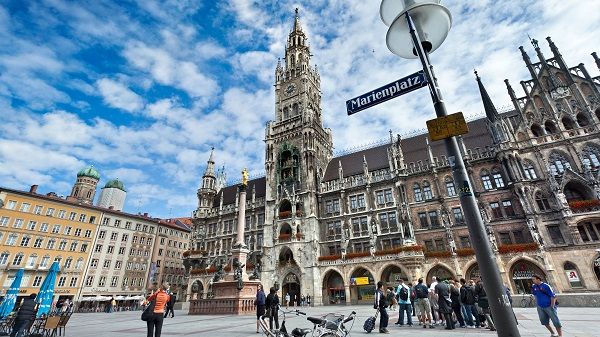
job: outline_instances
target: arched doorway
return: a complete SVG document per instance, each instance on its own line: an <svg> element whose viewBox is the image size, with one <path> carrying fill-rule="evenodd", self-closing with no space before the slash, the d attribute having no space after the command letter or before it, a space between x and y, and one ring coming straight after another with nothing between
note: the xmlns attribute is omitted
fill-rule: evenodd
<svg viewBox="0 0 600 337"><path fill-rule="evenodd" d="M542 279L546 280L546 274L538 267L534 264L528 261L524 260L520 260L515 262L511 268L511 274L512 280L516 293L521 294L527 294L531 293L532 277L535 274L539 275Z"/></svg>
<svg viewBox="0 0 600 337"><path fill-rule="evenodd" d="M282 298L285 298L288 293L290 296L290 306L294 306L295 304L300 305L301 291L300 279L296 274L292 273L288 273L285 277L283 281L282 292Z"/></svg>
<svg viewBox="0 0 600 337"><path fill-rule="evenodd" d="M294 264L296 264L296 263L294 259L293 253L289 247L285 247L280 251L279 258L279 265L282 266Z"/></svg>
<svg viewBox="0 0 600 337"><path fill-rule="evenodd" d="M374 300L375 289L376 290L374 277L369 271L363 268L358 268L351 274L350 285L350 300L352 304L372 304Z"/></svg>
<svg viewBox="0 0 600 337"><path fill-rule="evenodd" d="M291 238L292 230L291 226L287 223L283 223L281 227L280 232L278 237L279 241L289 241Z"/></svg>
<svg viewBox="0 0 600 337"><path fill-rule="evenodd" d="M344 284L343 277L337 272L332 270L327 273L323 279L323 304L328 305L345 304L346 302L345 286Z"/></svg>
<svg viewBox="0 0 600 337"><path fill-rule="evenodd" d="M578 181L572 180L567 183L564 188L564 194L568 202L587 200L595 199L589 188L582 183Z"/></svg>
<svg viewBox="0 0 600 337"><path fill-rule="evenodd" d="M280 205L279 210L279 218L282 219L286 219L291 217L292 206L289 200L283 200Z"/></svg>
<svg viewBox="0 0 600 337"><path fill-rule="evenodd" d="M477 263L475 263L469 267L465 274L465 278L467 281L470 280L476 280L481 276L479 267Z"/></svg>
<svg viewBox="0 0 600 337"><path fill-rule="evenodd" d="M428 273L426 279L426 281L428 284L432 282L432 278L435 276L439 282L440 281L453 279L455 278L453 273L446 267L441 265L435 265Z"/></svg>
<svg viewBox="0 0 600 337"><path fill-rule="evenodd" d="M387 267L383 270L381 280L385 282L387 287L396 287L400 283L400 279L403 279L408 282L412 282L412 280L409 280L406 274L402 270L398 265L392 265Z"/></svg>

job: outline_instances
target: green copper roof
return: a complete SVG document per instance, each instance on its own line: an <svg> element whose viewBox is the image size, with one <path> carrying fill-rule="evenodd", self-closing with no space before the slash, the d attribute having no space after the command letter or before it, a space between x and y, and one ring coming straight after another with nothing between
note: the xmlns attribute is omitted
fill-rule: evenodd
<svg viewBox="0 0 600 337"><path fill-rule="evenodd" d="M81 170L77 173L77 177L79 177L83 176L92 178L100 180L100 174L92 165Z"/></svg>
<svg viewBox="0 0 600 337"><path fill-rule="evenodd" d="M126 192L124 185L118 178L110 180L109 180L104 187L105 188L116 188Z"/></svg>

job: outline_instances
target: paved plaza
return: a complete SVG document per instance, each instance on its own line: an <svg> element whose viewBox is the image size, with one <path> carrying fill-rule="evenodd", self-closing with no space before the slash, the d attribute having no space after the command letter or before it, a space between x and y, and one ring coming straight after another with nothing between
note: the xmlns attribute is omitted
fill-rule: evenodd
<svg viewBox="0 0 600 337"><path fill-rule="evenodd" d="M259 336L255 331L255 318L251 316L234 316L226 315L204 316L189 316L181 311L177 311L174 319L169 318L165 319L162 336L184 336L239 337ZM144 336L146 332L146 323L140 320L140 312L117 312L112 314L100 313L88 313L74 314L68 325L66 336L92 336L97 337ZM563 324L565 337L600 337L600 324L597 319L600 314L600 308L559 308L559 314ZM397 312L390 312L390 336L417 336L421 337L432 336L446 336L450 337L469 336L496 336L496 334L483 329L458 329L451 331L444 330L440 327L425 330L418 326L410 327L397 327L393 325L397 318ZM546 337L550 335L546 329L539 324L535 308L516 308L515 312L519 321L522 337ZM364 320L374 312L369 306L354 307L358 314L358 319L351 331L351 336L366 335L362 327ZM318 316L330 312L348 314L352 311L351 307L315 307L313 308L304 308L308 315ZM311 324L302 316L298 317L294 316L288 318L287 323L288 331L295 327L312 328ZM371 335L380 335L375 331Z"/></svg>

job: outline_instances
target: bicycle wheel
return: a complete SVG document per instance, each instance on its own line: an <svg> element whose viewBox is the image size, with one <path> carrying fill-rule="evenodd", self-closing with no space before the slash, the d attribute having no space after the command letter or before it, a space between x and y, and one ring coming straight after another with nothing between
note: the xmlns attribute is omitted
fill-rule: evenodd
<svg viewBox="0 0 600 337"><path fill-rule="evenodd" d="M327 332L318 336L321 337L338 337L338 335L336 333L332 332Z"/></svg>

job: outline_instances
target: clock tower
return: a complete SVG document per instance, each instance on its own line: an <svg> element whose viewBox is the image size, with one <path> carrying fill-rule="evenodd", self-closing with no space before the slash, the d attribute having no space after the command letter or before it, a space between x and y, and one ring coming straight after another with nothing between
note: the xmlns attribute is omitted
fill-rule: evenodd
<svg viewBox="0 0 600 337"><path fill-rule="evenodd" d="M265 136L266 150L265 166L266 170L266 203L264 235L265 259L263 263L264 275L273 275L273 280L263 280L268 284L272 284L276 281L280 284L284 293L298 294L309 293L320 294L320 284L313 284L313 280L320 280L316 266L316 260L319 255L318 235L319 231L317 194L320 181L327 165L332 156L332 140L331 131L323 127L321 104L320 77L316 66L310 64L311 54L306 35L302 29L297 8L293 27L288 37L283 64L279 60L275 72L275 120L267 123Z"/></svg>

